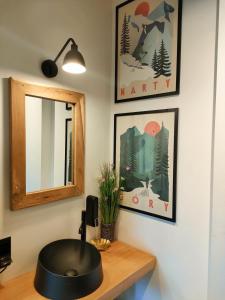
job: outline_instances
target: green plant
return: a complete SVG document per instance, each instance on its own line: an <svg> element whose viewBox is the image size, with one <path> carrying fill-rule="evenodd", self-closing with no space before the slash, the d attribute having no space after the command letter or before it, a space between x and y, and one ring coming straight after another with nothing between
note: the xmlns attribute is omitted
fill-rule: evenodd
<svg viewBox="0 0 225 300"><path fill-rule="evenodd" d="M111 224L115 223L116 220L118 215L120 198L120 191L121 193L120 184L116 172L110 164L106 163L104 163L102 167L100 169L101 174L101 178L99 180L100 205L101 219L102 223L105 224Z"/></svg>

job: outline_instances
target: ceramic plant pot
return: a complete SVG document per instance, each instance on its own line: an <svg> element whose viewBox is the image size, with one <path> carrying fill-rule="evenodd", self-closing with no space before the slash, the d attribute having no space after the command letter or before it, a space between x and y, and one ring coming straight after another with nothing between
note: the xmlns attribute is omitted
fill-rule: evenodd
<svg viewBox="0 0 225 300"><path fill-rule="evenodd" d="M101 223L101 238L107 239L111 241L112 243L115 239L115 226L114 222L113 224L105 224Z"/></svg>

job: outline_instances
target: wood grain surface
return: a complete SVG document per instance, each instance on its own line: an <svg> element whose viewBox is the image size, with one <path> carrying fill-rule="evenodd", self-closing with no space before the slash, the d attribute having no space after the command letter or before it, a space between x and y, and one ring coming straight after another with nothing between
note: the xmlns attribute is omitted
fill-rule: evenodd
<svg viewBox="0 0 225 300"><path fill-rule="evenodd" d="M156 258L150 254L137 249L119 241L115 241L107 251L101 253L104 278L101 286L93 293L81 299L86 300L111 300L118 296L145 275L154 269L156 262ZM0 299L9 300L41 300L46 299L38 294L33 287L34 276L35 272L30 272L11 280L0 286Z"/></svg>

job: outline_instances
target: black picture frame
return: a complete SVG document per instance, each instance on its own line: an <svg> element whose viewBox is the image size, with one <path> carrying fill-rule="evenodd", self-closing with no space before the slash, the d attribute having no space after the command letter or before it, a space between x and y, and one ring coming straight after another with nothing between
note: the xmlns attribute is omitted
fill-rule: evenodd
<svg viewBox="0 0 225 300"><path fill-rule="evenodd" d="M66 104L66 110L71 111L69 110L73 110L72 109L73 104L67 103Z"/></svg>
<svg viewBox="0 0 225 300"><path fill-rule="evenodd" d="M119 73L118 63L119 43L120 45L119 38L119 17L120 11L130 4L135 3L139 4L141 2L138 0L128 0L116 6L115 35L115 74L114 95L115 103L120 103L132 101L148 99L167 96L178 95L180 92L180 76L181 54L181 43L182 21L182 0L177 0L177 20L176 41L177 39L176 48L176 58L174 58L176 62L173 70L176 71L176 76L175 80L172 80L174 87L172 90L166 91L165 86L162 92L150 94L154 86L148 87L150 92L147 94L147 91L141 94L139 90L139 95L128 95L124 98L118 98L118 92L120 88L120 84L118 83ZM161 0L154 0L160 3L165 2ZM132 88L129 89L129 94L132 94ZM147 2L152 2L151 0L147 0ZM157 85L153 81L152 84ZM139 30L143 30L140 27ZM166 81L166 76L165 79ZM140 83L141 85L141 80Z"/></svg>
<svg viewBox="0 0 225 300"><path fill-rule="evenodd" d="M159 211L154 211L154 207L147 210L140 209L130 205L130 207L128 204L124 205L122 200L120 206L123 209L147 215L168 221L175 223L176 221L176 192L177 170L177 152L178 130L178 126L179 108L174 108L170 109L157 110L134 112L114 114L114 152L113 157L114 165L116 170L119 175L120 179L124 176L122 173L121 163L117 161L121 159L121 143L129 129L135 129L135 121L132 122L134 126L122 127L127 128L125 132L119 130L120 124L124 124L124 122L118 122L122 118L126 118L130 121L135 120L136 117L140 117L140 120L144 119L145 115L150 117L148 122L154 122L155 116L159 115L163 116L157 119L162 119L168 116L172 121L169 123L173 124L170 129L172 132L169 131L170 138L168 140L168 149L170 141L170 150L168 153L168 160L171 167L168 167L169 173L173 175L169 179L173 181L169 183L169 189L171 192L172 197L166 202L160 199L154 200L159 202L158 204L163 201L165 203L160 203L162 207L166 207L166 203L169 203L167 209L171 205L170 211L161 213L161 215ZM161 128L155 135L155 139L160 137L156 136L162 131L163 122ZM126 157L129 157L129 148L123 153L126 153ZM153 188L152 187L151 182L149 179L149 189ZM126 191L122 193L122 198L124 193L130 194ZM143 137L145 132L144 130L142 135ZM146 180L146 185L148 190L147 182ZM126 117L131 117L130 120ZM126 198L129 199L131 195ZM137 160L135 164L138 164ZM141 189L140 193L141 195L142 191ZM157 196L159 194L154 194ZM152 204L158 202L153 202ZM120 136L123 135L123 138ZM118 147L117 142L119 145ZM126 182L126 176L125 179ZM146 186L145 189L146 192Z"/></svg>
<svg viewBox="0 0 225 300"><path fill-rule="evenodd" d="M70 133L69 129L69 125L73 124L72 123L72 118L66 118L65 121L65 158L64 177L64 185L72 184L73 180L73 174L72 167L73 169L72 162L72 157L70 157L70 152L72 156L72 130ZM68 152L69 149L69 154Z"/></svg>

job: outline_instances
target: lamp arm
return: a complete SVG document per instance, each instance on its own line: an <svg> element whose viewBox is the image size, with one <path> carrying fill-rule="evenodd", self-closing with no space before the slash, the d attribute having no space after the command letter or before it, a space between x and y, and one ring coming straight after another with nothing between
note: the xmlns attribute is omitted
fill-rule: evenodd
<svg viewBox="0 0 225 300"><path fill-rule="evenodd" d="M55 64L56 62L63 52L69 43L70 42L72 42L72 48L73 46L77 47L77 45L74 40L73 38L69 38L64 45L55 58L54 60Z"/></svg>

